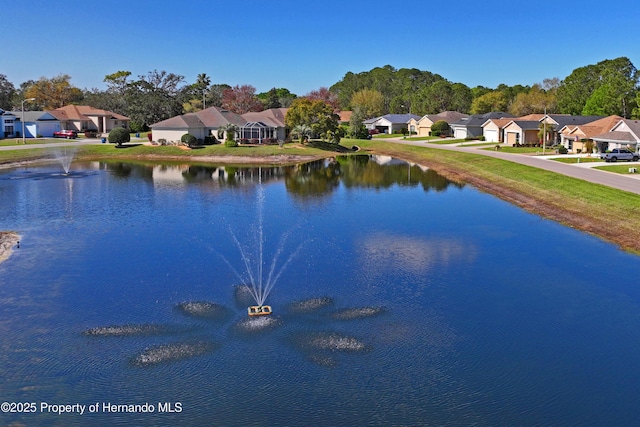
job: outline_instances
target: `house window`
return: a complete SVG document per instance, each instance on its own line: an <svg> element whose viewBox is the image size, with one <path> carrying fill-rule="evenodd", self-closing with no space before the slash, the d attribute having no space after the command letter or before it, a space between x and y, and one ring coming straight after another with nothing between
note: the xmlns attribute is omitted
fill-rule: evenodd
<svg viewBox="0 0 640 427"><path fill-rule="evenodd" d="M14 121L13 119L4 119L4 121L5 125L10 124L8 125L13 125Z"/></svg>
<svg viewBox="0 0 640 427"><path fill-rule="evenodd" d="M10 135L12 135L14 132L14 126L12 125L6 125L5 128L5 134Z"/></svg>

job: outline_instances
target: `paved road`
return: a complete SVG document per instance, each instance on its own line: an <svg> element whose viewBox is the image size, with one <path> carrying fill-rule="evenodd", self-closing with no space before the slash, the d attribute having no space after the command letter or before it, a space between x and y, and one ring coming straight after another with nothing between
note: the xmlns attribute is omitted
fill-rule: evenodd
<svg viewBox="0 0 640 427"><path fill-rule="evenodd" d="M534 156L501 152L490 150L484 150L477 146L461 145L432 144L424 141L412 141L400 138L393 138L385 141L448 150L470 152L506 160L562 174L568 176L630 192L640 195L640 174L631 174L627 175L608 172L592 168L601 165L611 165L604 162L595 162L570 164L554 161L552 156ZM640 162L630 162L628 167L637 167L640 171ZM626 161L622 164L627 165Z"/></svg>

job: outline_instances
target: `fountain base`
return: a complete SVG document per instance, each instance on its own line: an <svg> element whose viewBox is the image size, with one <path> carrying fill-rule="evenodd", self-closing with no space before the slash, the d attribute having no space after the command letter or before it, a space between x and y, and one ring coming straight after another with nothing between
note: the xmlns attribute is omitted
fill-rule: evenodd
<svg viewBox="0 0 640 427"><path fill-rule="evenodd" d="M263 306L252 306L248 307L248 315L251 316L261 316L268 315L272 314L272 311L271 306L265 305L261 305Z"/></svg>

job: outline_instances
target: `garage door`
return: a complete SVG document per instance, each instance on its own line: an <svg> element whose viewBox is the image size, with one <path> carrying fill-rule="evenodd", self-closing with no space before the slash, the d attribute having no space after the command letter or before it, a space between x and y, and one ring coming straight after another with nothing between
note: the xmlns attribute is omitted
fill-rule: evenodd
<svg viewBox="0 0 640 427"><path fill-rule="evenodd" d="M495 130L492 130L488 129L484 131L485 140L488 142L498 142L498 131L494 129Z"/></svg>
<svg viewBox="0 0 640 427"><path fill-rule="evenodd" d="M507 133L507 143L510 145L512 145L516 143L518 134L514 132L511 132Z"/></svg>
<svg viewBox="0 0 640 427"><path fill-rule="evenodd" d="M60 127L59 122L53 122L51 123L38 123L38 129L37 133L42 136L45 137L52 137L54 132L60 130Z"/></svg>
<svg viewBox="0 0 640 427"><path fill-rule="evenodd" d="M467 137L467 132L466 128L456 128L454 133L454 137L457 139L463 139Z"/></svg>

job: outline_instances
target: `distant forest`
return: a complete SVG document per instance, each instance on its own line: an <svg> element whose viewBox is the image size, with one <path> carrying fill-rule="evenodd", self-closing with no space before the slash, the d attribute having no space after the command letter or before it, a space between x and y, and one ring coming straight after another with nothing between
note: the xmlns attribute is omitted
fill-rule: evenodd
<svg viewBox="0 0 640 427"><path fill-rule="evenodd" d="M324 101L335 110L352 110L357 121L389 113L412 113L419 116L447 111L480 114L492 111L505 111L517 116L541 112L580 115L617 115L627 118L640 118L640 93L638 71L628 58L620 57L577 68L563 79L552 77L531 86L501 84L495 88L481 86L469 87L462 83L454 83L437 74L413 68L397 69L389 65L358 73L347 72L341 80L328 88L324 87L299 96L284 88L275 88L258 94L252 85L231 86L223 83L213 83L206 73L199 74L193 83L186 82L183 76L168 72L155 70L135 78L130 71L119 71L104 77L107 89L80 89L71 85L71 76L64 74L50 78L44 77L15 85L0 73L0 108L7 110L24 108L28 110L48 110L71 104L83 104L129 116L132 130L145 130L150 125L167 118L213 106L227 108L239 114L270 108L289 107L298 97Z"/></svg>

